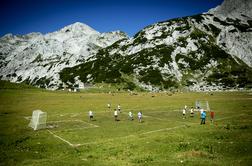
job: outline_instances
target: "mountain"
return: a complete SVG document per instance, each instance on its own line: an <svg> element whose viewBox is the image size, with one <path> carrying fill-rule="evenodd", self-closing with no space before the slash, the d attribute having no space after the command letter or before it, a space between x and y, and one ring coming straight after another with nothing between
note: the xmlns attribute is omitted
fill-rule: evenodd
<svg viewBox="0 0 252 166"><path fill-rule="evenodd" d="M202 90L220 90L230 88L252 88L252 16L251 11L252 1L246 0L240 0L238 4L235 0L225 0L222 4L206 13L197 15L173 19L153 24L146 27L140 31L133 37L129 38L123 33L118 31L109 33L99 33L86 25L78 23L68 26L58 31L44 35L37 33L33 33L22 36L6 35L0 39L0 71L1 79L10 80L13 82L25 82L39 86L54 89L66 87L82 87L84 83L92 84L101 83L111 83L120 84L125 89L131 89L140 88L153 91L171 89L187 89L195 91Z"/></svg>
<svg viewBox="0 0 252 166"><path fill-rule="evenodd" d="M159 90L183 88L196 91L201 90L220 90L228 88L252 88L252 20L251 7L252 1L244 0L235 3L231 0L226 0L222 5L212 9L207 13L160 22L146 27L135 35L133 38L120 40L110 46L100 50L96 55L84 63L71 68L66 68L61 71L60 76L61 80L69 86L74 86L78 85L76 79L86 83L99 83L99 82L123 84L125 89L132 89L139 87L149 90Z"/></svg>
<svg viewBox="0 0 252 166"><path fill-rule="evenodd" d="M221 6L218 6L207 13L215 15L214 16L213 20L216 27L223 28L226 30L222 29L222 30L217 40L217 44L223 49L232 55L234 55L241 59L252 68L252 39L251 41L252 35L252 1L248 0L242 0L238 1L234 0L225 0Z"/></svg>
<svg viewBox="0 0 252 166"><path fill-rule="evenodd" d="M25 35L21 35L15 36L11 34L8 34L0 38L0 74L2 80L9 80L12 82L23 82L50 89L57 89L61 83L58 72L67 67L72 67L79 64L96 54L99 49L104 48L121 39L128 38L125 33L118 31L106 33L100 33L86 25L78 22L65 27L55 32L43 35L40 33L32 33Z"/></svg>

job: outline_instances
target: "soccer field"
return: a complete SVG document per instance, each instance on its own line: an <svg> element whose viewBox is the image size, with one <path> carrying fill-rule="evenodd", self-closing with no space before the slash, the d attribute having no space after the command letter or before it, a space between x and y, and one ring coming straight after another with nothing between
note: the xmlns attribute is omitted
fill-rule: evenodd
<svg viewBox="0 0 252 166"><path fill-rule="evenodd" d="M0 165L115 165L231 165L250 165L252 160L252 92L226 92L204 93L139 93L132 95L128 93L90 93L80 92L76 93L66 92L55 92L36 89L0 89L0 125L1 131L0 136L1 154ZM182 119L182 110L186 104L189 108L195 105L195 100L204 100L209 102L210 109L215 112L215 122L211 123L208 111L205 125L200 125L200 117L197 111L192 119L187 111L186 119ZM35 108L47 112L47 129L35 131L28 127L32 112ZM119 103L122 111L119 115L119 121L114 121L113 112ZM143 122L139 123L136 116L140 110L143 114ZM94 112L94 120L89 121L88 114L89 109ZM133 112L134 120L130 121L127 116L129 111ZM107 103L111 103L111 111L107 107Z"/></svg>

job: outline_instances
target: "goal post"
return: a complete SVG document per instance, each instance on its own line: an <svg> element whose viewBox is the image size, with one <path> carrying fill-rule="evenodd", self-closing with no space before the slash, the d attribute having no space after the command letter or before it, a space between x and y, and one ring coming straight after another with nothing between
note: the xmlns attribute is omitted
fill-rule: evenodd
<svg viewBox="0 0 252 166"><path fill-rule="evenodd" d="M29 124L29 127L34 128L32 129L37 130L41 129L46 128L47 114L47 113L40 110L34 110L32 114L32 116L31 120Z"/></svg>
<svg viewBox="0 0 252 166"><path fill-rule="evenodd" d="M210 110L209 102L205 100L196 100L195 104L195 108L198 109L202 108L203 109L207 111L211 111Z"/></svg>

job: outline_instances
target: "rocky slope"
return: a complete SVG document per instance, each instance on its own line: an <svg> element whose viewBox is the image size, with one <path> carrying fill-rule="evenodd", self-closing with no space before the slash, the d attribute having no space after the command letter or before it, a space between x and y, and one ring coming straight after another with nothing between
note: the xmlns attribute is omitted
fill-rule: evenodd
<svg viewBox="0 0 252 166"><path fill-rule="evenodd" d="M209 12L197 15L169 20L150 25L139 32L132 38L128 38L124 33L120 32L105 33L101 34L86 25L79 23L74 24L64 28L59 31L45 35L34 33L23 36L16 36L6 35L0 39L0 71L1 79L10 80L14 82L26 82L43 87L55 89L66 87L82 87L84 83L92 84L99 83L111 83L122 84L125 89L133 89L137 87L149 90L159 90L183 88L196 91L201 90L216 90L230 88L252 88L252 17L251 10L252 2L247 0L242 0L238 3L233 0L225 0L222 5L210 10Z"/></svg>
<svg viewBox="0 0 252 166"><path fill-rule="evenodd" d="M132 38L120 40L109 47L102 49L93 57L84 63L72 68L67 68L62 71L60 75L63 82L69 86L73 86L77 84L76 80L81 80L82 82L95 83L99 82L114 83L123 83L125 89L133 89L137 86L150 90L160 90L175 88L186 88L192 90L215 90L229 88L252 88L252 19L251 11L244 10L244 5L237 5L230 0L223 2L222 5L203 14L160 22L149 26L143 29ZM249 3L245 5L251 7L251 1L245 0L240 2ZM226 10L233 7L236 10Z"/></svg>
<svg viewBox="0 0 252 166"><path fill-rule="evenodd" d="M78 22L65 27L61 30L43 35L40 33L35 33L19 36L8 34L0 38L0 71L1 79L5 80L9 80L13 82L24 82L42 87L53 89L57 89L61 82L59 79L59 73L63 68L70 67L77 65L96 54L99 49L104 48L121 39L127 38L127 35L119 31L107 33L100 33L86 25Z"/></svg>

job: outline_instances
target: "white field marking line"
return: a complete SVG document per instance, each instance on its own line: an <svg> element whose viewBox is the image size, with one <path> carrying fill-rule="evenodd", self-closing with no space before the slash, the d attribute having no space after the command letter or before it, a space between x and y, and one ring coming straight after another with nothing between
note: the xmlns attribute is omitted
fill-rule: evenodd
<svg viewBox="0 0 252 166"><path fill-rule="evenodd" d="M100 127L100 126L92 124L92 123L80 120L83 122L95 127Z"/></svg>
<svg viewBox="0 0 252 166"><path fill-rule="evenodd" d="M73 121L80 122L85 122L81 120L77 120L73 119L75 120L65 120L53 121L49 121L46 123L58 123L71 122L75 122Z"/></svg>
<svg viewBox="0 0 252 166"><path fill-rule="evenodd" d="M83 113L66 113L62 114L50 114L51 117L62 117L68 115L72 115L69 117L73 118L71 117L75 117L82 114ZM29 120L33 117L31 116L25 116L23 117L27 120Z"/></svg>
<svg viewBox="0 0 252 166"><path fill-rule="evenodd" d="M74 144L75 148L76 147L92 144L95 144L108 142L113 141L119 139L123 139L131 137L136 137L140 135L144 135L151 134L156 132L165 131L174 130L174 129L186 127L186 125L182 125L173 127L169 128L166 128L155 130L150 131L141 133L139 134L133 134L125 136L113 138L107 139L103 141L99 141L89 142L81 144Z"/></svg>
<svg viewBox="0 0 252 166"><path fill-rule="evenodd" d="M79 116L83 113L65 113L61 114L51 114L48 116L53 117L63 117L67 116L72 118L75 117Z"/></svg>
<svg viewBox="0 0 252 166"><path fill-rule="evenodd" d="M53 121L49 121L46 123L58 123L71 122L80 122L88 124L95 127L100 127L97 125L95 125L91 123L81 120L77 119L72 119L74 120L67 120Z"/></svg>
<svg viewBox="0 0 252 166"><path fill-rule="evenodd" d="M70 115L75 116L83 114L81 113L83 112L79 112L77 113L70 113L56 114L50 114L50 116L63 116ZM29 117L33 117L31 116L26 116Z"/></svg>
<svg viewBox="0 0 252 166"><path fill-rule="evenodd" d="M60 116L60 117L68 115L75 116L82 114L83 113L65 113L61 114L53 114L49 116Z"/></svg>
<svg viewBox="0 0 252 166"><path fill-rule="evenodd" d="M55 134L49 130L47 128L47 131L55 137L61 140L66 143L72 147L75 145L70 142L59 136Z"/></svg>
<svg viewBox="0 0 252 166"><path fill-rule="evenodd" d="M180 128L186 127L186 125L182 125L173 127L169 128L166 128L155 130L150 131L139 134L140 135L144 135L153 133L163 131L167 131L175 129Z"/></svg>
<svg viewBox="0 0 252 166"><path fill-rule="evenodd" d="M81 144L73 144L57 135L53 133L49 130L48 131L53 135L66 143L72 147L77 147L91 144L95 144L108 142L113 141L118 139L122 139L131 137L135 137L139 135L146 135L151 134L157 132L163 131L167 131L176 129L186 127L186 125L180 125L178 126L173 127L169 128L165 128L156 130L149 131L142 133L133 135L129 135L121 137L107 139L103 141L99 141L89 142ZM226 117L217 119L216 120L228 119L234 117L243 115L245 114L238 114L240 115ZM193 123L194 125L199 124L197 123Z"/></svg>
<svg viewBox="0 0 252 166"><path fill-rule="evenodd" d="M91 126L98 127L100 126L96 125L95 125L91 123L81 120L77 119L74 119L70 120L66 120L52 121L48 121L46 122L50 124L51 123L58 123L71 122L75 122L73 121L77 122L80 122L85 123ZM27 117L24 117L24 119L29 120L31 119L29 119L31 116Z"/></svg>
<svg viewBox="0 0 252 166"><path fill-rule="evenodd" d="M74 144L75 148L76 147L87 145L94 144L104 143L116 140L121 139L132 137L136 137L138 135L128 135L126 136L118 137L114 138L110 138L105 140L99 141L88 142L81 144Z"/></svg>
<svg viewBox="0 0 252 166"><path fill-rule="evenodd" d="M76 146L76 144L73 144L61 137L55 134L56 132L67 131L80 130L80 129L95 128L100 126L96 125L80 120L64 120L62 121L52 121L49 123L55 122L53 123L57 122L56 123L64 122L75 121L85 123L90 125L91 126L93 127L87 127L75 128L66 130L62 130L54 132L54 133L48 129L46 130L53 135L55 137L61 140L66 143L72 147Z"/></svg>
<svg viewBox="0 0 252 166"><path fill-rule="evenodd" d="M46 122L49 123L58 123L71 122L78 122L85 123L91 126L96 127L101 127L99 126L88 122L82 121L84 120L75 119L73 120L66 120L52 121ZM91 127L81 127L84 128L93 128ZM78 129L76 128L75 128L73 129Z"/></svg>
<svg viewBox="0 0 252 166"><path fill-rule="evenodd" d="M25 116L24 119L29 120L27 121L31 120L31 116Z"/></svg>
<svg viewBox="0 0 252 166"><path fill-rule="evenodd" d="M73 121L85 123L91 126L94 126L92 127L82 127L85 128L91 128L100 127L100 126L92 124L93 123L86 122L82 120L63 120L59 121L50 121L46 122L49 124L54 123L58 123L71 122L75 122ZM31 120L26 117L24 117L25 119L29 121L29 120Z"/></svg>
<svg viewBox="0 0 252 166"><path fill-rule="evenodd" d="M92 128L96 128L100 126L93 126L91 127L81 127L77 128L69 129L64 130L54 131L54 133L65 132L77 130L87 129Z"/></svg>
<svg viewBox="0 0 252 166"><path fill-rule="evenodd" d="M95 128L100 126L96 125L80 120L64 120L62 121L52 121L49 123L55 122L53 123L57 122L55 123L66 122L73 121L82 122L90 125L91 126L93 127L86 127L76 128L65 130L57 131L53 133L53 132L48 129L46 130L53 135L55 137L61 140L69 145L73 147L75 144L73 144L61 137L55 134L56 132L67 131L77 130L91 128Z"/></svg>
<svg viewBox="0 0 252 166"><path fill-rule="evenodd" d="M121 137L107 139L103 141L99 141L89 142L81 144L74 144L75 147L83 146L85 145L94 144L103 143L116 140L118 139L122 139L131 137L135 137L139 135L146 135L151 134L156 132L167 131L176 129L186 127L186 125L181 125L173 127L170 128L166 128L154 130L145 132L138 134L133 135L129 135ZM215 121L217 120L228 119L236 116L229 116L229 117L220 118L215 120ZM200 123L197 123L189 122L193 125L197 125ZM243 114L238 114L240 115L235 115L238 116L245 115Z"/></svg>
<svg viewBox="0 0 252 166"><path fill-rule="evenodd" d="M79 119L75 120L77 119L73 120L68 120L54 121L48 121L47 124L56 123L72 122L77 121L75 122L80 122L85 123L93 127L84 127L76 128L65 130L60 130L62 131L66 131L77 130L89 128L93 128L100 127L100 126L92 124L93 123L86 122L82 120L77 120ZM29 117L24 117L26 120L30 120ZM55 132L59 132L61 131L57 131Z"/></svg>
<svg viewBox="0 0 252 166"><path fill-rule="evenodd" d="M143 115L143 117L151 118L161 120L162 121L167 119L164 119L152 116Z"/></svg>
<svg viewBox="0 0 252 166"><path fill-rule="evenodd" d="M82 120L74 119L72 120L67 120L53 121L49 121L46 123L56 123L69 122L73 122L73 121L85 123L95 127L101 127L97 125L95 125L93 124ZM31 120L31 116L25 116L24 119L29 120L27 121Z"/></svg>

